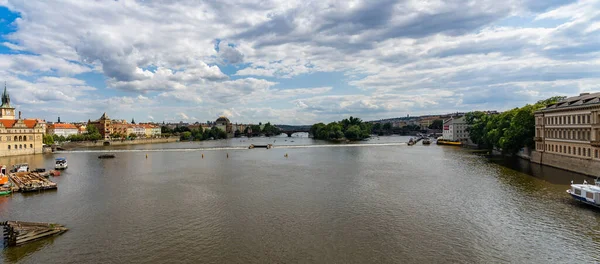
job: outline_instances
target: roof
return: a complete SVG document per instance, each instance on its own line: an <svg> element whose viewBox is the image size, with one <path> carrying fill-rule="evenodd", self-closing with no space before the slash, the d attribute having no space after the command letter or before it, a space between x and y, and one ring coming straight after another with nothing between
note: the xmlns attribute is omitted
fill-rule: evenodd
<svg viewBox="0 0 600 264"><path fill-rule="evenodd" d="M57 124L53 124L48 127L50 129L78 129L75 125L67 123L55 123Z"/></svg>
<svg viewBox="0 0 600 264"><path fill-rule="evenodd" d="M218 122L225 122L230 123L230 121L227 117L223 116L221 116L215 121Z"/></svg>
<svg viewBox="0 0 600 264"><path fill-rule="evenodd" d="M600 92L595 93L582 93L578 96L567 98L563 100L553 104L548 105L546 108L542 109L542 111L546 110L559 109L570 107L581 106L593 105L600 104Z"/></svg>
<svg viewBox="0 0 600 264"><path fill-rule="evenodd" d="M14 120L7 119L9 120L0 120L0 124L1 122L3 124L5 128L11 128L19 121L16 119L12 119ZM23 122L27 128L34 128L38 121L37 119L24 119Z"/></svg>

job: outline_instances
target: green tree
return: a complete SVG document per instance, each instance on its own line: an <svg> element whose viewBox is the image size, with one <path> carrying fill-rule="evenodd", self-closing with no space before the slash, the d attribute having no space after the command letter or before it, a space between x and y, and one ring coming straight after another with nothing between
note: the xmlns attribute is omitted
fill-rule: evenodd
<svg viewBox="0 0 600 264"><path fill-rule="evenodd" d="M52 135L47 134L43 136L43 144L49 145L53 145L54 143L54 139Z"/></svg>
<svg viewBox="0 0 600 264"><path fill-rule="evenodd" d="M194 139L192 137L192 132L188 131L184 131L186 132L182 132L180 138L182 141L185 140L190 140Z"/></svg>
<svg viewBox="0 0 600 264"><path fill-rule="evenodd" d="M388 131L392 129L392 123L388 122L387 122L383 125L382 129L383 127L383 130Z"/></svg>
<svg viewBox="0 0 600 264"><path fill-rule="evenodd" d="M443 120L439 119L438 119L436 120L435 120L430 124L428 128L431 129L442 129L443 127Z"/></svg>
<svg viewBox="0 0 600 264"><path fill-rule="evenodd" d="M137 138L137 134L133 133L130 133L129 136L130 139L134 139Z"/></svg>
<svg viewBox="0 0 600 264"><path fill-rule="evenodd" d="M381 131L382 127L383 126L379 123L375 123L372 127L373 131L373 133L377 133Z"/></svg>
<svg viewBox="0 0 600 264"><path fill-rule="evenodd" d="M350 140L356 140L361 139L362 135L361 134L361 130L359 126L355 125L350 125L346 130L344 133L345 137Z"/></svg>

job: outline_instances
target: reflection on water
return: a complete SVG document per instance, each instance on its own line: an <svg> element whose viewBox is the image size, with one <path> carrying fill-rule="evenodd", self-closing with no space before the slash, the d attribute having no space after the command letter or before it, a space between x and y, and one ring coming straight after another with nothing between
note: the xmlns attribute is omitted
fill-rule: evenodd
<svg viewBox="0 0 600 264"><path fill-rule="evenodd" d="M571 180L582 181L584 176L528 163L522 160L487 159L470 151L450 146L405 146L408 137L377 137L357 144L335 144L304 138L259 138L98 148L102 151L118 150L116 159L97 159L97 152L66 152L61 154L20 157L19 162L29 162L34 167L51 167L55 156L67 157L70 167L60 176L51 178L60 185L57 191L32 195L16 195L0 199L0 219L54 222L66 225L70 231L45 244L3 249L4 262L47 263L136 263L169 262L194 263L438 263L442 262L487 263L505 262L536 263L594 262L599 260L600 220L598 211L574 202L565 193ZM274 143L275 149L247 149L248 144Z"/></svg>

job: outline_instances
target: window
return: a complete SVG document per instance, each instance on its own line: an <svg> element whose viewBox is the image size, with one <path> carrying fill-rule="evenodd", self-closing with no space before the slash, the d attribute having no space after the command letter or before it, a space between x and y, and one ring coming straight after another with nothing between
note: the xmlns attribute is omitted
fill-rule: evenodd
<svg viewBox="0 0 600 264"><path fill-rule="evenodd" d="M8 145L8 150L12 149L11 148L11 147L12 146ZM597 155L597 150L596 153Z"/></svg>
<svg viewBox="0 0 600 264"><path fill-rule="evenodd" d="M587 115L586 118L586 123L588 123L589 125L590 121L590 115Z"/></svg>
<svg viewBox="0 0 600 264"><path fill-rule="evenodd" d="M581 155L581 149L582 148L578 147L578 155L582 156Z"/></svg>
<svg viewBox="0 0 600 264"><path fill-rule="evenodd" d="M581 124L581 117L579 114L577 117L577 123L580 124Z"/></svg>
<svg viewBox="0 0 600 264"><path fill-rule="evenodd" d="M571 148L569 145L568 150L568 154L571 154Z"/></svg>
<svg viewBox="0 0 600 264"><path fill-rule="evenodd" d="M563 153L561 152L563 152L562 146L559 146L559 152Z"/></svg>
<svg viewBox="0 0 600 264"><path fill-rule="evenodd" d="M577 138L575 139L579 139L577 140L582 139L581 135L581 131L577 131Z"/></svg>
<svg viewBox="0 0 600 264"><path fill-rule="evenodd" d="M33 146L34 145L30 144L30 148L33 148Z"/></svg>
<svg viewBox="0 0 600 264"><path fill-rule="evenodd" d="M595 150L595 158L598 158L599 157L598 152L598 150ZM9 147L10 147L10 146L9 145Z"/></svg>
<svg viewBox="0 0 600 264"><path fill-rule="evenodd" d="M586 192L586 197L590 199L594 199L594 197L593 192Z"/></svg>
<svg viewBox="0 0 600 264"><path fill-rule="evenodd" d="M22 145L24 146L24 149L26 149L26 144Z"/></svg>
<svg viewBox="0 0 600 264"><path fill-rule="evenodd" d="M19 149L22 149L22 145L19 145Z"/></svg>
<svg viewBox="0 0 600 264"><path fill-rule="evenodd" d="M581 195L581 190L579 189L574 188L574 191L576 195Z"/></svg>
<svg viewBox="0 0 600 264"><path fill-rule="evenodd" d="M589 148L587 149L587 153L588 155L586 156L591 157L591 149Z"/></svg>

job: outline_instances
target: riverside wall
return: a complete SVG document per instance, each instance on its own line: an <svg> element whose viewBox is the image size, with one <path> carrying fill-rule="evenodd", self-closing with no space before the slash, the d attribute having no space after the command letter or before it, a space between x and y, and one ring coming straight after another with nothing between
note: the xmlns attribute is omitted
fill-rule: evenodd
<svg viewBox="0 0 600 264"><path fill-rule="evenodd" d="M600 168L600 162L592 160L591 158L576 158L567 156L544 152L532 151L531 158L531 162L554 167L566 170L584 174L594 176L599 176Z"/></svg>
<svg viewBox="0 0 600 264"><path fill-rule="evenodd" d="M165 143L176 142L180 141L178 137L171 137L169 138L162 138L144 139L126 140L120 141L122 140L114 140L106 141L100 140L96 141L74 142L70 142L60 145L60 148L67 149L87 147L115 146L128 145L146 144Z"/></svg>

